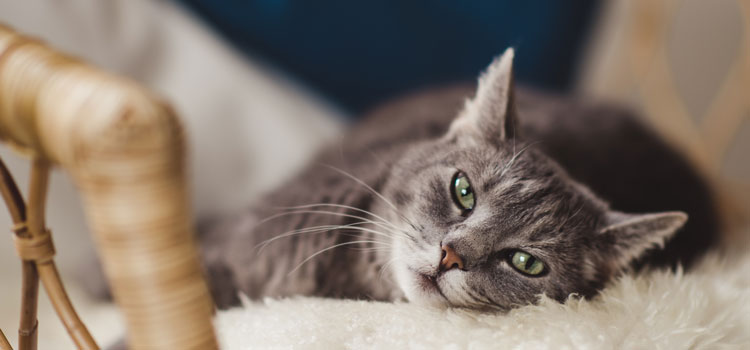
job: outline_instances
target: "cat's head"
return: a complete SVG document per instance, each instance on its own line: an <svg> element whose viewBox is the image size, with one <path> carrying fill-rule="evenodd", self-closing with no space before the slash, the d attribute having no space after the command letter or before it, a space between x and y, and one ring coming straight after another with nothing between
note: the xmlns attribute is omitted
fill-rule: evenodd
<svg viewBox="0 0 750 350"><path fill-rule="evenodd" d="M685 223L687 216L680 212L644 214L626 214L613 210L586 187L572 180L559 165L540 152L517 132L517 113L514 103L512 66L513 50L509 48L480 78L475 97L468 101L443 137L415 146L397 162L382 191L396 209L384 207L379 211L411 236L398 235L393 241L391 270L399 286L410 301L427 304L482 308L507 309L537 301L540 293L562 301L572 293L589 297L649 248L660 245Z"/></svg>

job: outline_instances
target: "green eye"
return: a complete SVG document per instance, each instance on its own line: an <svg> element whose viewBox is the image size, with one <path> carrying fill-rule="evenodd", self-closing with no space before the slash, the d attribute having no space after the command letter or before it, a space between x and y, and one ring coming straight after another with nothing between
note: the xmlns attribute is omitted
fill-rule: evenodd
<svg viewBox="0 0 750 350"><path fill-rule="evenodd" d="M544 272L545 268L544 264L539 260L533 256L527 253L522 251L516 250L511 253L510 259L511 265L519 271L523 273L531 276L535 276L539 275Z"/></svg>
<svg viewBox="0 0 750 350"><path fill-rule="evenodd" d="M463 211L468 211L472 210L475 204L474 192L473 191L470 183L466 175L459 171L453 178L451 183L453 198L459 208Z"/></svg>

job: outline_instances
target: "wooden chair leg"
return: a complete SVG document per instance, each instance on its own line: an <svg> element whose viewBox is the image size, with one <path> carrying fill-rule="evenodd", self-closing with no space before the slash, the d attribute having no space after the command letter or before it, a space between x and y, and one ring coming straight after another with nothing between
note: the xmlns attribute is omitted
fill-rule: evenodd
<svg viewBox="0 0 750 350"><path fill-rule="evenodd" d="M31 261L22 261L22 289L21 312L18 334L18 344L19 350L37 350L37 331L38 327L37 310L39 283L39 276L35 264Z"/></svg>
<svg viewBox="0 0 750 350"><path fill-rule="evenodd" d="M38 326L37 315L38 291L39 279L36 267L33 261L22 260L22 275L21 312L18 333L18 344L19 350L37 350L37 330ZM2 160L0 160L0 191L8 209L13 223L16 228L25 227L26 217L26 207L19 190L12 176ZM14 228L15 235L23 234L28 235L28 232L20 232Z"/></svg>
<svg viewBox="0 0 750 350"><path fill-rule="evenodd" d="M46 229L44 216L49 173L49 163L41 157L35 157L32 161L31 178L29 191L27 225L31 237L30 241L45 242L51 251L38 254L32 254L42 283L58 316L76 345L79 349L92 350L100 349L77 314L63 286L56 266L52 258L54 254L49 230ZM37 250L41 252L46 248L34 245Z"/></svg>
<svg viewBox="0 0 750 350"><path fill-rule="evenodd" d="M49 170L48 161L36 156L32 162L31 180L29 193L28 212L13 178L0 160L0 188L14 222L15 240L18 252L23 261L22 302L21 318L19 330L19 350L36 349L37 341L37 325L36 312L38 296L38 282L40 278L57 313L77 347L81 349L100 349L78 316L70 301L64 288L53 260L54 251L49 231L45 227L44 216Z"/></svg>

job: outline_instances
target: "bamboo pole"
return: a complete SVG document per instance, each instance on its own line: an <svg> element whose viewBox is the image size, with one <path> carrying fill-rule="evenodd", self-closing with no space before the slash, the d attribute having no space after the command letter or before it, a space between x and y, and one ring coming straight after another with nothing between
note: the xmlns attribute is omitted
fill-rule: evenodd
<svg viewBox="0 0 750 350"><path fill-rule="evenodd" d="M22 260L22 289L21 312L18 334L18 344L19 350L37 350L37 335L38 327L37 312L39 285L39 276L35 265L32 261Z"/></svg>
<svg viewBox="0 0 750 350"><path fill-rule="evenodd" d="M26 260L22 260L22 286L20 319L18 333L18 344L19 350L36 350L37 346L37 331L38 327L37 316L37 308L39 279L36 267L33 261ZM14 230L15 236L22 236L17 238L29 238L22 235L29 235L27 231L21 228L25 228L26 216L26 211L25 204L18 188L12 176L0 158L0 191L10 214L14 226L20 230Z"/></svg>
<svg viewBox="0 0 750 350"><path fill-rule="evenodd" d="M39 275L35 264L32 261L22 260L22 289L21 312L18 334L18 344L19 350L37 350L38 326L37 314L39 283Z"/></svg>
<svg viewBox="0 0 750 350"><path fill-rule="evenodd" d="M52 304L74 342L79 349L95 349L99 348L77 315L65 291L53 260L49 257L41 260L23 260L22 304L21 319L19 330L19 349L35 349L37 325L36 314L38 295L38 271ZM16 229L16 239L22 241L28 241L46 234L44 220L44 212L49 169L48 162L38 157L34 157L32 164L28 218L26 222L26 208L15 182L2 161L0 161L0 191L7 205Z"/></svg>
<svg viewBox="0 0 750 350"><path fill-rule="evenodd" d="M50 300L64 326L78 348L84 350L93 350L100 349L77 314L64 288L55 264L51 257L35 260L37 270ZM45 159L35 156L32 161L31 178L29 190L27 226L33 240L51 234L46 230L44 215L49 173L49 164Z"/></svg>
<svg viewBox="0 0 750 350"><path fill-rule="evenodd" d="M26 211L25 204L18 188L12 176L2 160L0 158L0 191L7 207L14 225L18 225L24 223L26 220Z"/></svg>

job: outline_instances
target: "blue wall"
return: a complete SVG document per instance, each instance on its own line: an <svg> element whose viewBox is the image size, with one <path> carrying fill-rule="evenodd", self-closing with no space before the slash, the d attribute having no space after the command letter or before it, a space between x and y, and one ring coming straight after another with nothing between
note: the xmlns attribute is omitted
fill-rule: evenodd
<svg viewBox="0 0 750 350"><path fill-rule="evenodd" d="M553 0L524 1L392 0L178 0L215 28L241 50L262 57L300 79L352 112L359 112L395 95L433 84L473 79L497 55L510 45L516 47L516 74L520 82L551 90L564 90L570 86L575 75L574 69L598 4L592 0L569 1Z"/></svg>

